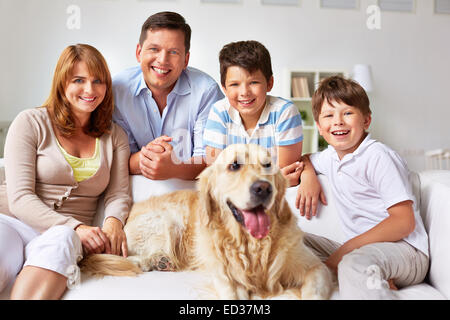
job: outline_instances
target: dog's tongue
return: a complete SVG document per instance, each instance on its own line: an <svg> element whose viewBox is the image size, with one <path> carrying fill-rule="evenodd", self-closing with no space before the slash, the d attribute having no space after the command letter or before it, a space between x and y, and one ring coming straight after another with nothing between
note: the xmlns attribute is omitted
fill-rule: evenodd
<svg viewBox="0 0 450 320"><path fill-rule="evenodd" d="M258 239L262 239L269 233L270 227L270 221L262 206L257 208L250 211L242 210L241 212L243 213L245 226L252 236Z"/></svg>

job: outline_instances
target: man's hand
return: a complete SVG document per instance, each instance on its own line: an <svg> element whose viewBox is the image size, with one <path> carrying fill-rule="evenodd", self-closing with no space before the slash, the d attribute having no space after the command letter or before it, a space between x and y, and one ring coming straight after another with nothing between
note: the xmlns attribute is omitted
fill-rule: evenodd
<svg viewBox="0 0 450 320"><path fill-rule="evenodd" d="M207 166L202 156L196 156L189 159L189 163L183 162L176 157L172 146L168 142L172 142L172 138L167 136L161 136L152 141L142 148L141 151L132 154L129 161L129 169L131 174L138 175L142 175L153 180L163 180L171 178L176 178L188 180L192 180L196 178L201 171Z"/></svg>
<svg viewBox="0 0 450 320"><path fill-rule="evenodd" d="M167 136L161 136L149 143L141 149L139 159L139 165L141 174L150 179L155 180L165 180L173 177L177 167L172 158L173 147L168 142L172 141L172 138Z"/></svg>

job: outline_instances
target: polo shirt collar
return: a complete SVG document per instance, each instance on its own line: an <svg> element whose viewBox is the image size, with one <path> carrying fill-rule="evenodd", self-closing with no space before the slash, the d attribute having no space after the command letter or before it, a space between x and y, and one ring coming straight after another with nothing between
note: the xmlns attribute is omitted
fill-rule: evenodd
<svg viewBox="0 0 450 320"><path fill-rule="evenodd" d="M191 88L188 77L185 70L183 70L174 87L171 92L172 93L179 95L185 95L190 93L191 92ZM151 90L149 90L145 81L142 70L139 75L135 94L135 96L137 96L144 90L148 90L150 94L151 95L152 95Z"/></svg>
<svg viewBox="0 0 450 320"><path fill-rule="evenodd" d="M345 162L361 154L372 144L376 142L377 141L373 139L372 140L369 132L365 138L354 152L350 154L345 155L342 160L340 160L334 147L330 145L328 147L332 152L332 156L336 161L341 162Z"/></svg>
<svg viewBox="0 0 450 320"><path fill-rule="evenodd" d="M259 125L265 124L269 119L270 112L270 108L268 107L269 101L268 102L269 97L267 97L266 102L266 103L263 110L257 123L257 127ZM232 121L236 124L242 125L242 120L238 111L228 103L228 113Z"/></svg>

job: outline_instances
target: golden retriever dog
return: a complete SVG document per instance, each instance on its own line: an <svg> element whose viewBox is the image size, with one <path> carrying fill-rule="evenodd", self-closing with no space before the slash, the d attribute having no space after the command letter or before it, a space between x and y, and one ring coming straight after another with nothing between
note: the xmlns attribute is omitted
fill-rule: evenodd
<svg viewBox="0 0 450 320"><path fill-rule="evenodd" d="M302 299L328 299L331 292L332 284L330 270L304 245L303 235L284 197L286 182L277 166L271 163L271 158L265 149L257 145L236 144L230 146L221 152L216 161L199 175L197 191L184 190L150 198L134 205L124 228L127 238L129 257L99 254L87 256L81 263L82 271L98 275L129 275L152 270L203 270L212 273L213 286L219 299L238 299L267 298L286 293Z"/></svg>

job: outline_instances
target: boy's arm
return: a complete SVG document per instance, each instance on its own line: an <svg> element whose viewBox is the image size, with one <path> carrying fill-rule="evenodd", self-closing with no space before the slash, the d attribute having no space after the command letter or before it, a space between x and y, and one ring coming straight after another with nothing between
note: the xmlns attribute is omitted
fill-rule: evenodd
<svg viewBox="0 0 450 320"><path fill-rule="evenodd" d="M205 163L206 161L207 166L211 165L215 160L218 156L222 150L222 149L212 147L207 145L205 148L206 156Z"/></svg>
<svg viewBox="0 0 450 320"><path fill-rule="evenodd" d="M296 206L300 211L301 216L306 216L307 219L311 219L311 217L316 215L317 211L318 199L325 205L327 205L327 203L325 195L318 179L314 168L309 158L309 155L302 156L302 160L304 164L304 169L301 174L301 182L297 192L296 203L295 201Z"/></svg>
<svg viewBox="0 0 450 320"><path fill-rule="evenodd" d="M353 238L346 242L327 259L326 264L332 270L337 271L337 267L343 256L348 253L367 244L378 242L396 242L408 236L415 228L415 220L412 201L408 200L396 204L387 209L389 216L371 229Z"/></svg>
<svg viewBox="0 0 450 320"><path fill-rule="evenodd" d="M300 161L302 149L302 141L292 145L282 146L278 146L277 150L278 154L278 165L283 175L287 179L289 187L295 186L299 184L299 179L303 168L303 164Z"/></svg>

